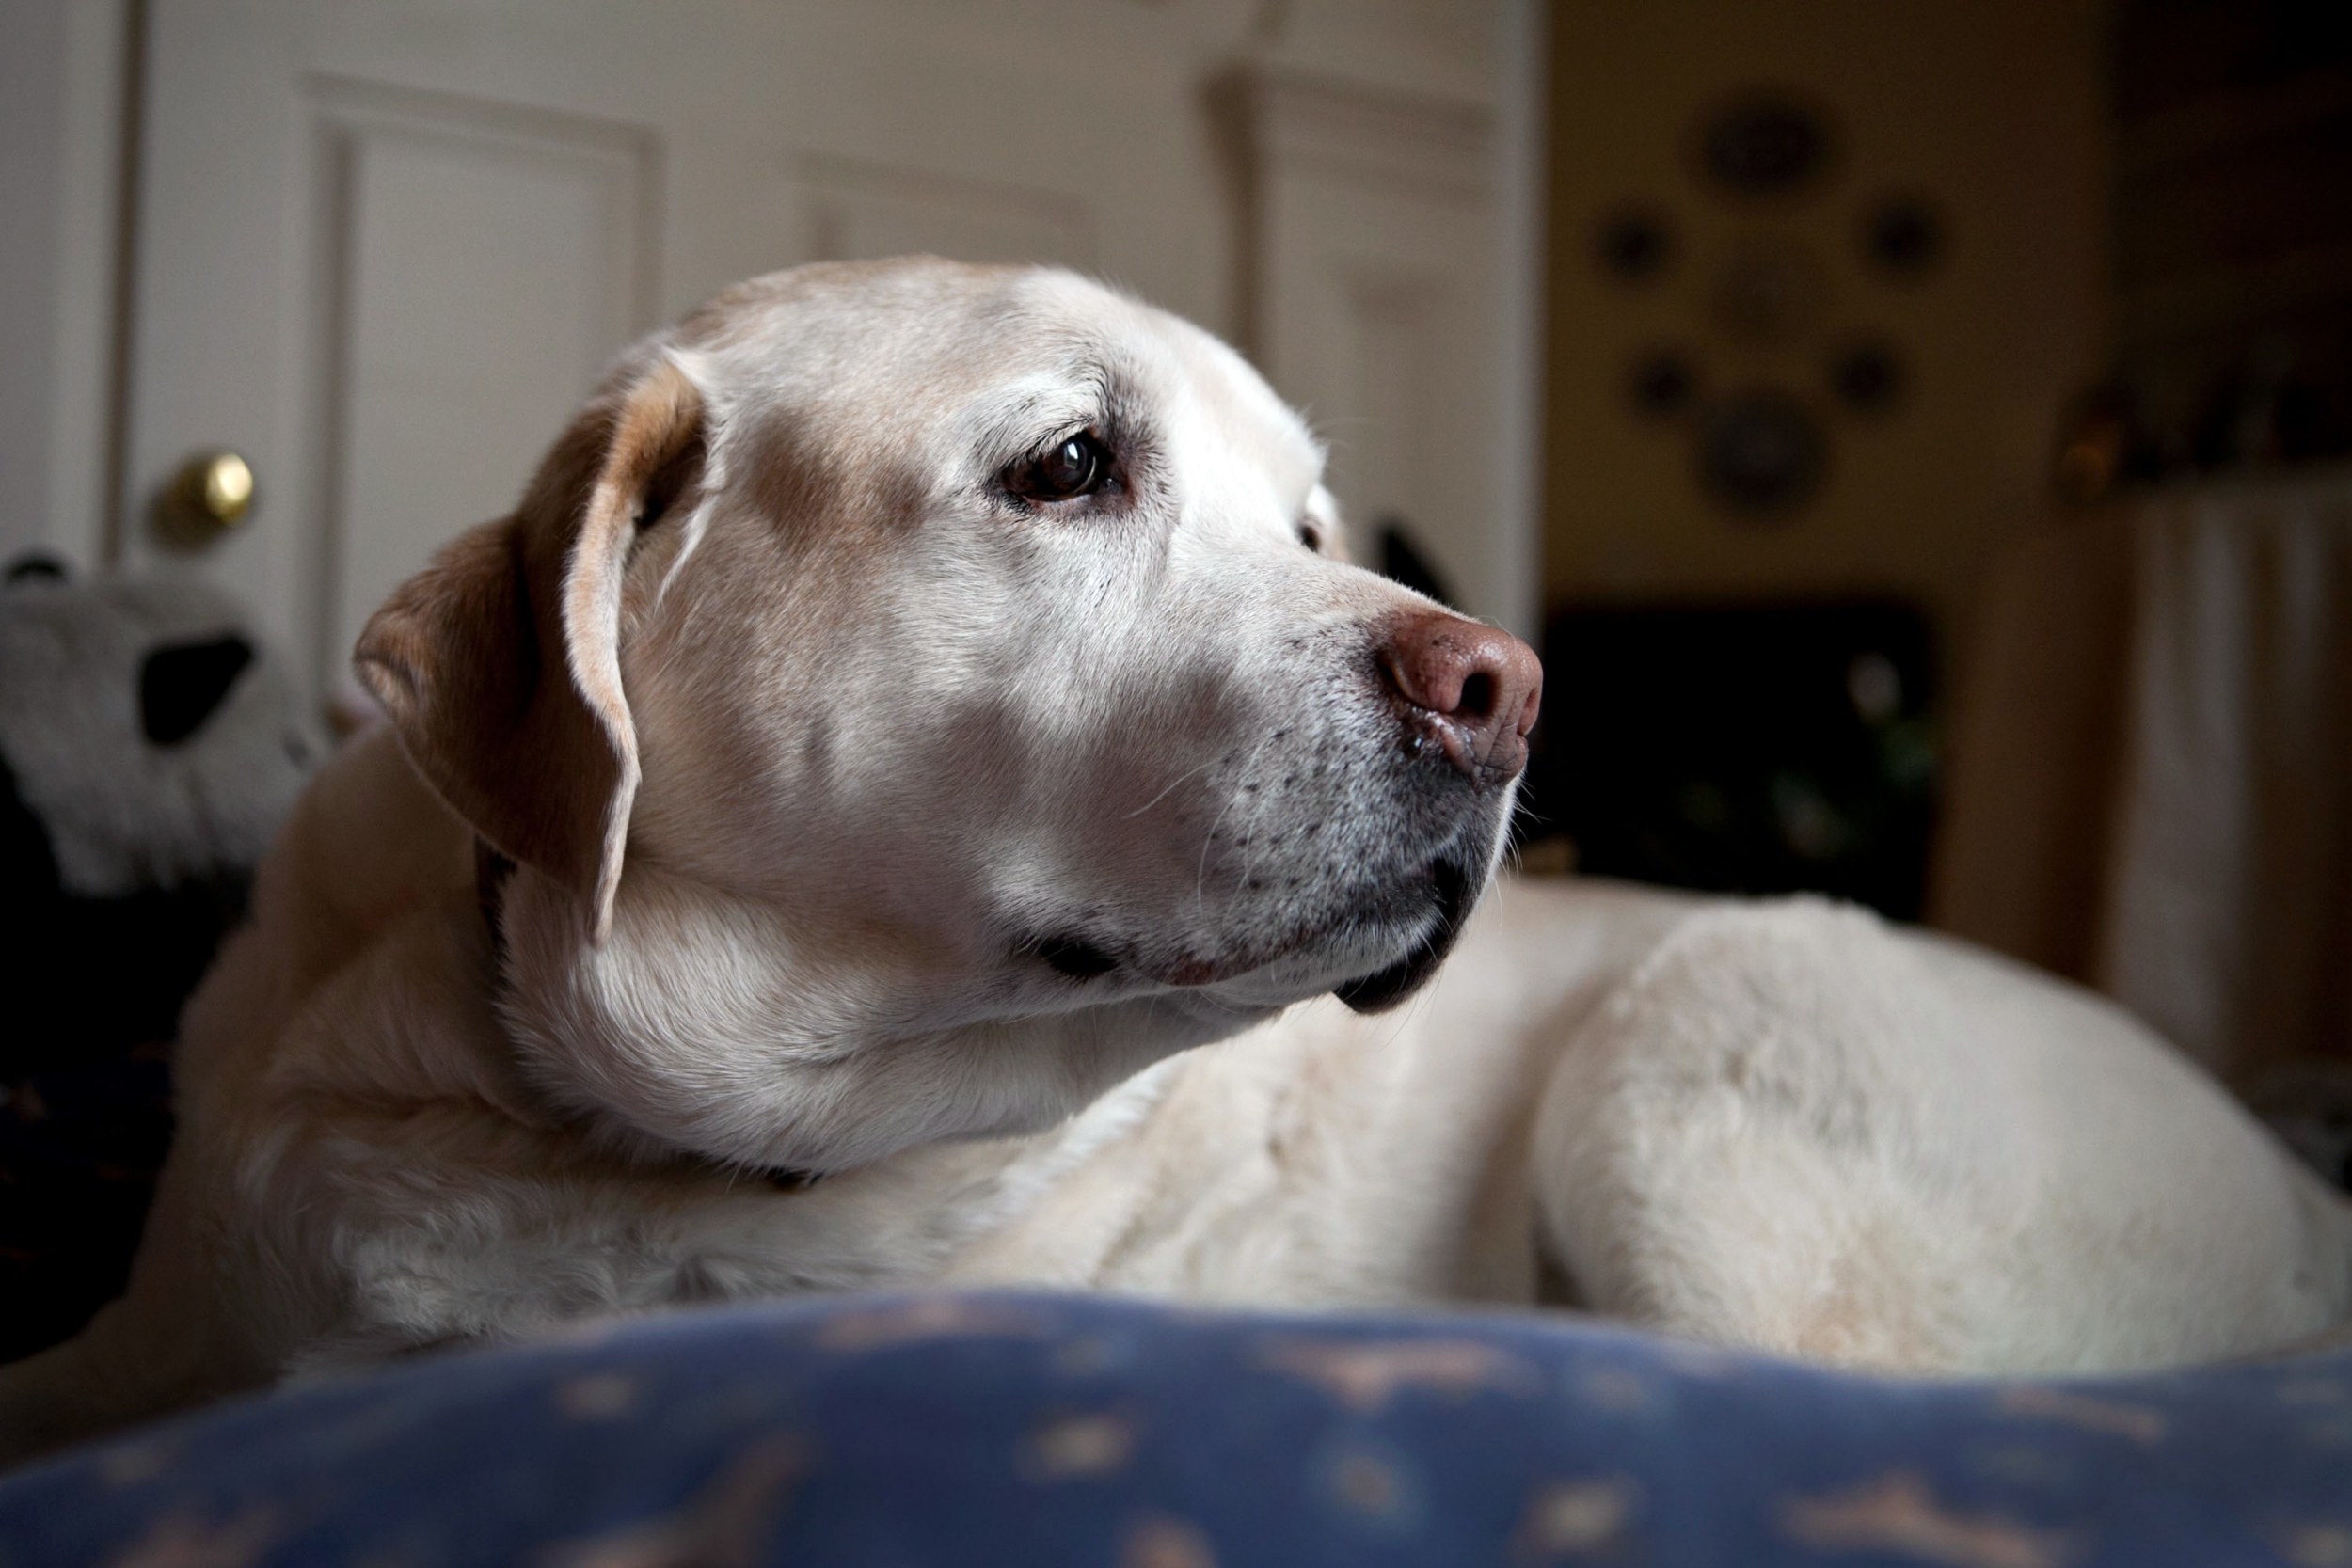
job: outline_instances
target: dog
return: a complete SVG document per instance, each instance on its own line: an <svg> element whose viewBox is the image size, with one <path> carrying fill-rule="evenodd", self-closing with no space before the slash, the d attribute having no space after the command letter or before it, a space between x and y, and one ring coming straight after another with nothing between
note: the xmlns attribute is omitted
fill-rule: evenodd
<svg viewBox="0 0 2352 1568"><path fill-rule="evenodd" d="M2165 1044L2092 997L1957 944L1811 899L1743 904L1600 883L1496 880L1543 673L1520 642L1348 563L1310 431L1235 353L1199 329L1071 274L913 261L811 266L749 282L631 348L544 461L516 513L453 542L368 624L356 665L391 721L333 759L302 798L259 878L254 922L234 938L183 1017L179 1132L127 1292L78 1338L0 1376L0 1432L20 1454L245 1386L682 1303L873 1287L1021 1283L1255 1304L1556 1303L1716 1341L1849 1365L1937 1373L2071 1371L2179 1363L2277 1348L2343 1322L2352 1291L2348 1209Z"/></svg>

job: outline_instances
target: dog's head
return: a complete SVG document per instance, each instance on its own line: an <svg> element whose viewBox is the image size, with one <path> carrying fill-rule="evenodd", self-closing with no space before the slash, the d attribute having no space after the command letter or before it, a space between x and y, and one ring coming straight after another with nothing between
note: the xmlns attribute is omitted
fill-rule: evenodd
<svg viewBox="0 0 2352 1568"><path fill-rule="evenodd" d="M1238 356L1195 327L1066 274L915 261L811 267L746 284L633 350L546 460L516 515L457 540L371 622L357 657L420 770L486 841L522 866L506 892L507 1009L538 1076L567 1102L637 1136L743 1164L836 1168L922 1141L1047 1126L1136 1068L1326 990L1367 1010L1406 997L1440 961L1495 863L1541 681L1526 647L1338 559L1338 526L1308 431Z"/></svg>

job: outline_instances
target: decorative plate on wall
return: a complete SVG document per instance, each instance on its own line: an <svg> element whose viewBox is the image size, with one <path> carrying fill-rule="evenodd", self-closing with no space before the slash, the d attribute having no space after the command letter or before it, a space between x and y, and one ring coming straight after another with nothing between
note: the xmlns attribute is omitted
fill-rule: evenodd
<svg viewBox="0 0 2352 1568"><path fill-rule="evenodd" d="M1673 419L1689 410L1700 389L1699 376L1691 355L1677 346L1653 346L1636 356L1628 372L1626 391L1630 405L1641 415L1654 419Z"/></svg>
<svg viewBox="0 0 2352 1568"><path fill-rule="evenodd" d="M1712 271L1708 287L1710 317L1719 334L1742 347L1770 349L1789 346L1806 335L1818 322L1827 305L1829 290L1824 269L1809 249L1797 242L1775 235L1748 240L1735 246Z"/></svg>
<svg viewBox="0 0 2352 1568"><path fill-rule="evenodd" d="M1788 88L1764 87L1741 92L1703 119L1696 139L1699 163L1719 192L1740 197L1782 197L1795 194L1822 180L1834 161L1836 142L1826 114Z"/></svg>
<svg viewBox="0 0 2352 1568"><path fill-rule="evenodd" d="M1946 247L1945 225L1934 204L1923 196L1901 194L1883 198L1866 213L1860 230L1862 253L1880 274L1892 278L1914 278L1932 271L1944 258Z"/></svg>
<svg viewBox="0 0 2352 1568"><path fill-rule="evenodd" d="M1603 269L1617 281L1631 284L1652 280L1666 272L1674 260L1674 233L1666 216L1647 207L1629 204L1605 216L1596 230L1596 250Z"/></svg>
<svg viewBox="0 0 2352 1568"><path fill-rule="evenodd" d="M1697 451L1701 479L1708 493L1725 508L1751 518L1772 518L1801 505L1819 490L1827 467L1827 438L1817 419L1800 400L1776 387L1762 386L1737 392L1702 410L1698 422Z"/></svg>

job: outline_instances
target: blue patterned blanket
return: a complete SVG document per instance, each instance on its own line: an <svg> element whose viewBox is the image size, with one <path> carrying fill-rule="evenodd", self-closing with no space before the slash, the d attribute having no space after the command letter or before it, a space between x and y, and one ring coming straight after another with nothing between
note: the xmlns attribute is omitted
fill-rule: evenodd
<svg viewBox="0 0 2352 1568"><path fill-rule="evenodd" d="M0 1480L0 1564L535 1564L549 1568L991 1563L1130 1568L1498 1563L1938 1564L1952 1568L2252 1563L2352 1568L2352 1351L2254 1367L2103 1381L1925 1385L1833 1374L1563 1319L1479 1314L1289 1316L1173 1309L1103 1299L988 1294L857 1298L707 1311L597 1329L553 1345L425 1358L373 1376L260 1397L143 1431Z"/></svg>

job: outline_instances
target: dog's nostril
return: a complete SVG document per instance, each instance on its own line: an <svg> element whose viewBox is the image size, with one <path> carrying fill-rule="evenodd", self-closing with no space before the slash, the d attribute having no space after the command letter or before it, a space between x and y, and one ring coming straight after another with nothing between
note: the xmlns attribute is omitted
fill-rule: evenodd
<svg viewBox="0 0 2352 1568"><path fill-rule="evenodd" d="M1449 763L1474 779L1515 776L1525 764L1525 738L1534 721L1542 671L1532 651L1506 633L1439 610L1407 612L1381 628L1374 657L1390 689L1399 700L1413 751L1423 752L1430 740L1439 741Z"/></svg>
<svg viewBox="0 0 2352 1568"><path fill-rule="evenodd" d="M1116 966L1115 958L1099 947L1074 936L1059 936L1040 942L1037 951L1049 966L1060 974L1075 979L1089 979L1107 972Z"/></svg>
<svg viewBox="0 0 2352 1568"><path fill-rule="evenodd" d="M1482 671L1473 673L1464 681L1455 710L1455 716L1475 720L1485 719L1493 713L1496 699L1497 684L1493 675Z"/></svg>

